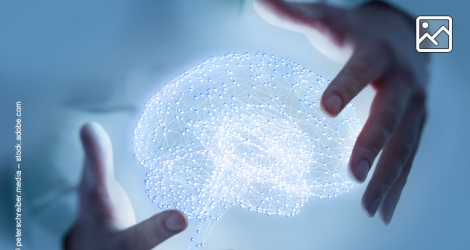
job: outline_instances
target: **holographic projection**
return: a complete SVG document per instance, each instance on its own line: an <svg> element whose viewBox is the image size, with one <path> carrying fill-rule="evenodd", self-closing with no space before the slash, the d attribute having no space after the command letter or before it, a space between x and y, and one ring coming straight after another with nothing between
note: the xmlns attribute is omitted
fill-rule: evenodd
<svg viewBox="0 0 470 250"><path fill-rule="evenodd" d="M335 119L325 117L320 108L320 98L329 81L296 63L290 60L259 53L254 54L244 53L212 57L192 69L185 72L162 88L155 96L151 97L134 131L135 156L148 171L145 182L147 196L162 209L180 209L191 219L199 220L199 226L190 242L190 249L203 246L215 224L229 208L236 207L266 215L295 216L310 197L331 198L348 191L356 185L347 176L346 169L353 145L361 128L351 103Z"/></svg>

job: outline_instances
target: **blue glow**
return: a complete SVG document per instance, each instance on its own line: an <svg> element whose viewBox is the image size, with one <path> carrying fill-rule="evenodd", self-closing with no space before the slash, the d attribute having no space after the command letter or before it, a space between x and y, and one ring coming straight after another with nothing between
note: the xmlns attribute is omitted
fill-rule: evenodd
<svg viewBox="0 0 470 250"><path fill-rule="evenodd" d="M346 169L354 142L361 128L351 103L335 118L328 118L323 115L319 104L321 96L329 81L292 61L258 53L252 55L245 53L213 57L185 72L161 89L148 103L134 131L135 156L143 166L149 169L145 183L148 197L162 209L178 209L184 212L190 219L194 218L200 221L198 230L190 241L190 248L201 247L216 223L229 208L235 206L255 212L270 215L295 216L309 197L330 198L349 191L355 184L347 177Z"/></svg>

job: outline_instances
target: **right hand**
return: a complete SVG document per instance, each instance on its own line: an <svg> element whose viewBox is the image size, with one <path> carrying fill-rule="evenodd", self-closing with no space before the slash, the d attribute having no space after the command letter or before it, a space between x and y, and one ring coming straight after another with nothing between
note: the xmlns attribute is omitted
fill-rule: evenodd
<svg viewBox="0 0 470 250"><path fill-rule="evenodd" d="M337 62L345 65L324 91L321 101L321 107L325 114L334 117L366 86L370 83L377 92L370 109L370 114L361 132L358 136L351 154L348 170L354 180L360 183L365 181L378 154L383 150L371 179L362 198L362 207L368 216L374 216L377 211L385 224L390 222L410 172L419 143L426 115L426 99L428 75L427 71L428 55L424 53L418 53L415 48L414 21L403 13L387 4L373 1L353 9L345 9L323 4L290 3L280 0L257 0L254 5L259 14L267 21L278 26L305 34L318 50Z"/></svg>

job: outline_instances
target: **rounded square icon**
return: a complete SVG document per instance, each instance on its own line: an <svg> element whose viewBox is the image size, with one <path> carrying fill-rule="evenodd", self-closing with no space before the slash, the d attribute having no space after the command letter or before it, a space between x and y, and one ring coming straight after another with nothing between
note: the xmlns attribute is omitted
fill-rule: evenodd
<svg viewBox="0 0 470 250"><path fill-rule="evenodd" d="M452 51L452 18L449 16L418 16L416 20L416 50L419 52L441 52L439 53Z"/></svg>

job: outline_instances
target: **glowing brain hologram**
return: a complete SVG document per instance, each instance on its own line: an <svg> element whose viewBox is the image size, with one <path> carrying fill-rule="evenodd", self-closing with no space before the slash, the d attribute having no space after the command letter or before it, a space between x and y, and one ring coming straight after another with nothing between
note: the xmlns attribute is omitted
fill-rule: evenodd
<svg viewBox="0 0 470 250"><path fill-rule="evenodd" d="M191 241L190 248L203 247L204 243L215 224L229 208L236 206L251 211L268 215L295 216L309 197L330 198L349 191L355 184L347 177L346 168L355 140L361 128L351 103L335 118L328 118L323 115L319 104L321 96L329 81L292 61L259 53L254 54L244 53L212 57L192 69L185 72L165 86L150 99L134 131L135 158L149 170L145 183L148 197L162 209L179 209L187 215L200 221L198 229Z"/></svg>

